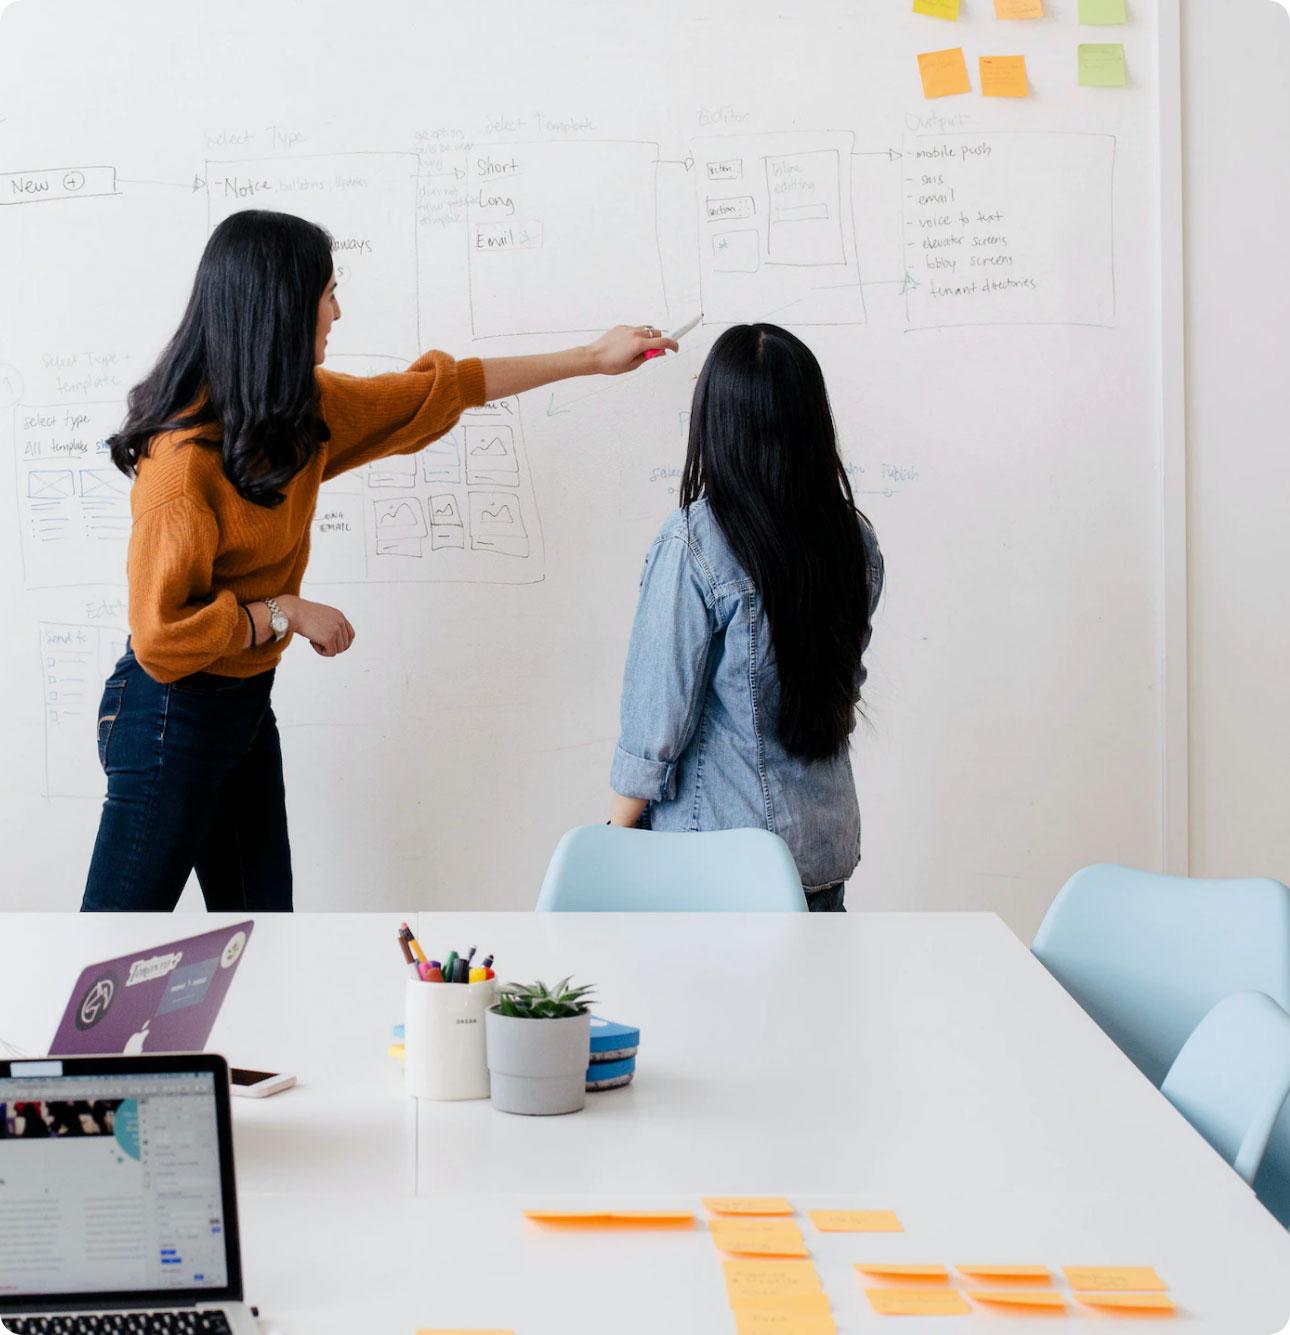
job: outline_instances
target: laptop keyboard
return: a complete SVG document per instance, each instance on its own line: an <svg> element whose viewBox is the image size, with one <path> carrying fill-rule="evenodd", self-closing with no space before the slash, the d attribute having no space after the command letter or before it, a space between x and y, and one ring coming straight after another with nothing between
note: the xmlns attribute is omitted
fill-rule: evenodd
<svg viewBox="0 0 1290 1335"><path fill-rule="evenodd" d="M19 1335L162 1335L233 1335L226 1316L217 1311L199 1312L191 1310L169 1311L131 1312L20 1317L0 1317L0 1329Z"/></svg>

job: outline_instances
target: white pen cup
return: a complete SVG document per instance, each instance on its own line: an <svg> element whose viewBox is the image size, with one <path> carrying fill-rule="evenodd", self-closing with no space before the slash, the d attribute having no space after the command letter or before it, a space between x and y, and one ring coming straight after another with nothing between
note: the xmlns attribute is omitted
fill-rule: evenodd
<svg viewBox="0 0 1290 1335"><path fill-rule="evenodd" d="M437 1102L488 1098L491 1091L486 1053L485 1013L494 1000L495 980L490 979L472 984L429 983L410 979L406 984L405 1011L405 1084L408 1095Z"/></svg>

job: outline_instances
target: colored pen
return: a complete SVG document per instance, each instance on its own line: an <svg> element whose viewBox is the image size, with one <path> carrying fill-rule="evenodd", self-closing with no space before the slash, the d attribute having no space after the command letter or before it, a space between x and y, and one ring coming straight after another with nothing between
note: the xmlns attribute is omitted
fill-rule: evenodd
<svg viewBox="0 0 1290 1335"><path fill-rule="evenodd" d="M703 318L702 311L692 319L665 336L677 342L683 337L697 327ZM644 355L644 359L648 360L663 355L664 349L649 349Z"/></svg>
<svg viewBox="0 0 1290 1335"><path fill-rule="evenodd" d="M406 939L410 949L419 962L424 962L427 958L407 923L406 922L401 925L401 932L407 932Z"/></svg>
<svg viewBox="0 0 1290 1335"><path fill-rule="evenodd" d="M399 939L400 946L405 962L411 970L414 978L419 976L417 961L414 959L408 944L407 939L400 934Z"/></svg>
<svg viewBox="0 0 1290 1335"><path fill-rule="evenodd" d="M442 977L445 982L450 982L454 981L454 970L458 957L457 952L451 950L446 957L442 969Z"/></svg>

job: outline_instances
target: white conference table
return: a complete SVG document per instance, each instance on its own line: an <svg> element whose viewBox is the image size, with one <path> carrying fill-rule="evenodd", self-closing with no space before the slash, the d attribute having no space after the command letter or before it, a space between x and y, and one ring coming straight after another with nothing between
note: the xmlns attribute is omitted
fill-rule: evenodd
<svg viewBox="0 0 1290 1335"><path fill-rule="evenodd" d="M949 1318L879 1318L867 1309L854 1260L1156 1266L1195 1335L1272 1335L1290 1317L1290 1239L1244 1184L1162 1099L993 915L572 915L406 914L430 954L471 946L494 953L503 979L574 976L598 985L597 1013L642 1027L636 1083L589 1097L587 1111L567 1118L509 1118L486 1103L413 1104L386 1049L405 991L394 915L261 916L210 1043L236 1064L295 1072L301 1087L263 1102L235 1100L235 1132L248 1296L286 1333L408 1335L420 1326L513 1328L520 1335L731 1330L716 1251L701 1226L681 1233L552 1233L522 1219L525 1207L699 1206L702 1194L787 1194L800 1211L824 1205L895 1209L906 1226L902 1235L818 1235L802 1221L842 1332L942 1330ZM0 917L0 1038L33 1054L47 1044L82 965L198 930L193 920L12 914ZM967 1330L1102 1329L1110 1318L1073 1307L1067 1318L973 1313Z"/></svg>

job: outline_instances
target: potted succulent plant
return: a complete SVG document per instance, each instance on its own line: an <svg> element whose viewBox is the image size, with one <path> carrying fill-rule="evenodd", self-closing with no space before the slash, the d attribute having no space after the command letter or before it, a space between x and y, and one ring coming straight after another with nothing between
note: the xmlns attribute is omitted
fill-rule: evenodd
<svg viewBox="0 0 1290 1335"><path fill-rule="evenodd" d="M572 987L570 977L550 987L540 981L529 985L509 983L499 988L496 1002L485 1014L492 1103L501 1111L531 1115L563 1114L580 1110L585 1106L585 1081L589 1058L591 985Z"/></svg>

